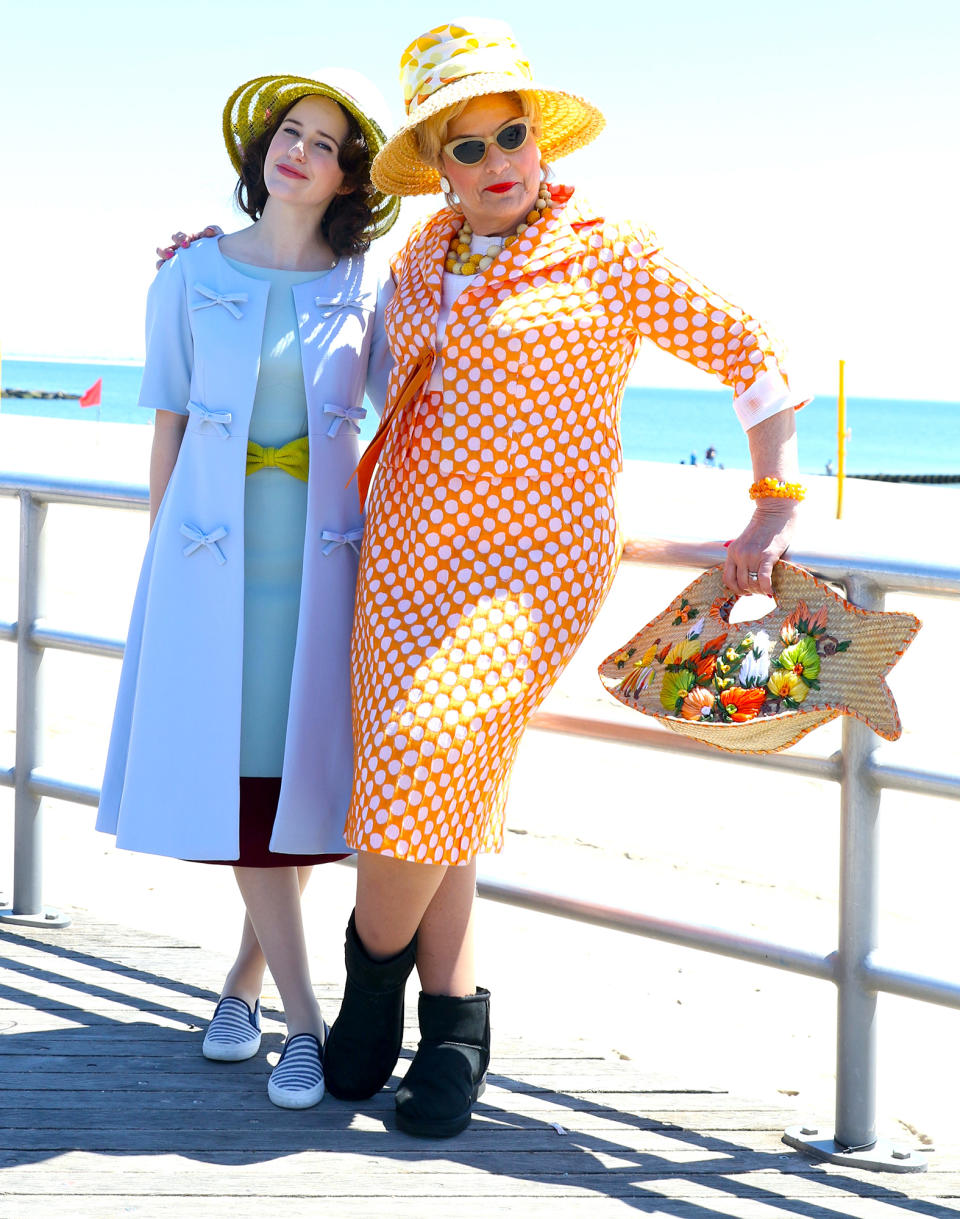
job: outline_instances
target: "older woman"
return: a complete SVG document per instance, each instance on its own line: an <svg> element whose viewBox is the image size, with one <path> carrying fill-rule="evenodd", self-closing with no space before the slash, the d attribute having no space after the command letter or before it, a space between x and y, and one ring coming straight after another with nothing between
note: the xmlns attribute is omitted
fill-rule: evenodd
<svg viewBox="0 0 960 1219"><path fill-rule="evenodd" d="M468 1124L489 1060L489 993L475 986L472 931L476 856L501 849L508 782L524 727L581 643L611 584L620 554L614 489L621 462L617 417L626 377L643 337L717 376L735 391L734 407L748 433L758 490L784 490L796 472L793 409L799 405L759 324L666 259L649 231L598 214L567 186L546 185L546 165L597 136L604 120L587 101L540 87L508 28L499 21L438 27L410 44L402 58L407 119L377 157L371 174L379 189L402 195L445 191L448 205L416 229L392 264L395 292L384 318L395 361L382 427L359 467L362 493L379 461L368 498L352 647L355 773L345 839L360 852L356 908L346 931L346 996L326 1049L327 1088L344 1099L371 1095L388 1079L400 1049L404 982L416 961L420 977L420 1046L396 1097L398 1125L415 1136L452 1136ZM738 591L769 591L771 566L787 546L797 502L779 495L759 498L746 529L730 546L725 578Z"/></svg>

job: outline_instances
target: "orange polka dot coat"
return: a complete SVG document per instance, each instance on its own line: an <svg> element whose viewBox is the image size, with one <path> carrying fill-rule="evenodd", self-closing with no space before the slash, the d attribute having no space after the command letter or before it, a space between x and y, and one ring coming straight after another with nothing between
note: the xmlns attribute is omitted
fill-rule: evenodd
<svg viewBox="0 0 960 1219"><path fill-rule="evenodd" d="M414 369L428 372L435 359L444 257L462 216L446 208L417 228L391 264L397 289L384 318L396 362L388 392L382 450L367 504L352 649L355 777L345 839L354 848L414 861L458 865L502 847L508 783L523 729L583 639L611 585L621 549L615 514L615 480L622 463L618 416L624 385L640 342L645 337L721 378L745 401L756 387L785 384L773 346L758 323L666 259L649 232L600 217L571 198L571 188L553 187L553 210L530 228L457 298L447 323L442 350L443 390L394 408Z"/></svg>

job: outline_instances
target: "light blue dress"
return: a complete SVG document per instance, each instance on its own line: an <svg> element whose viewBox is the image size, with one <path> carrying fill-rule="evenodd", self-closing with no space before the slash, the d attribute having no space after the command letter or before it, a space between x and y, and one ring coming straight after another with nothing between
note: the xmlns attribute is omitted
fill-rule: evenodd
<svg viewBox="0 0 960 1219"><path fill-rule="evenodd" d="M298 621L307 507L307 483L275 467L260 469L247 476L244 507L244 617L240 776L281 776ZM265 268L227 258L227 262L247 276L269 282L259 373L250 422L249 439L262 446L279 447L308 433L308 420L293 285L320 279L315 271L300 272Z"/></svg>

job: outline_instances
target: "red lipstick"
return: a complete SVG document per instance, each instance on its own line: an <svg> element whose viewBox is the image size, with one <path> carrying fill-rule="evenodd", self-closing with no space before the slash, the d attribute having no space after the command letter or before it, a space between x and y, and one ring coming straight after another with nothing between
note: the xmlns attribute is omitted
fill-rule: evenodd
<svg viewBox="0 0 960 1219"><path fill-rule="evenodd" d="M513 188L517 184L514 182L508 182L506 183L498 183L485 188L489 192L500 194L505 193Z"/></svg>

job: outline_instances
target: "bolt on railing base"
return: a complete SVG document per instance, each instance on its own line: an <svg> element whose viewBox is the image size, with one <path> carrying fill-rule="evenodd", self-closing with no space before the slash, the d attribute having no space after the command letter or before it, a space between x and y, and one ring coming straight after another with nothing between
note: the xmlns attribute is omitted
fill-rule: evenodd
<svg viewBox="0 0 960 1219"><path fill-rule="evenodd" d="M832 1131L803 1126L789 1127L782 1136L783 1143L801 1152L817 1159L849 1167L878 1171L903 1173L927 1171L928 1163L925 1155L888 1139L880 1138L868 1149L851 1149L835 1141Z"/></svg>
<svg viewBox="0 0 960 1219"><path fill-rule="evenodd" d="M25 926L34 928L61 929L70 925L73 917L60 911L45 907L39 914L24 914L16 913L12 907L0 908L0 925L7 924Z"/></svg>

